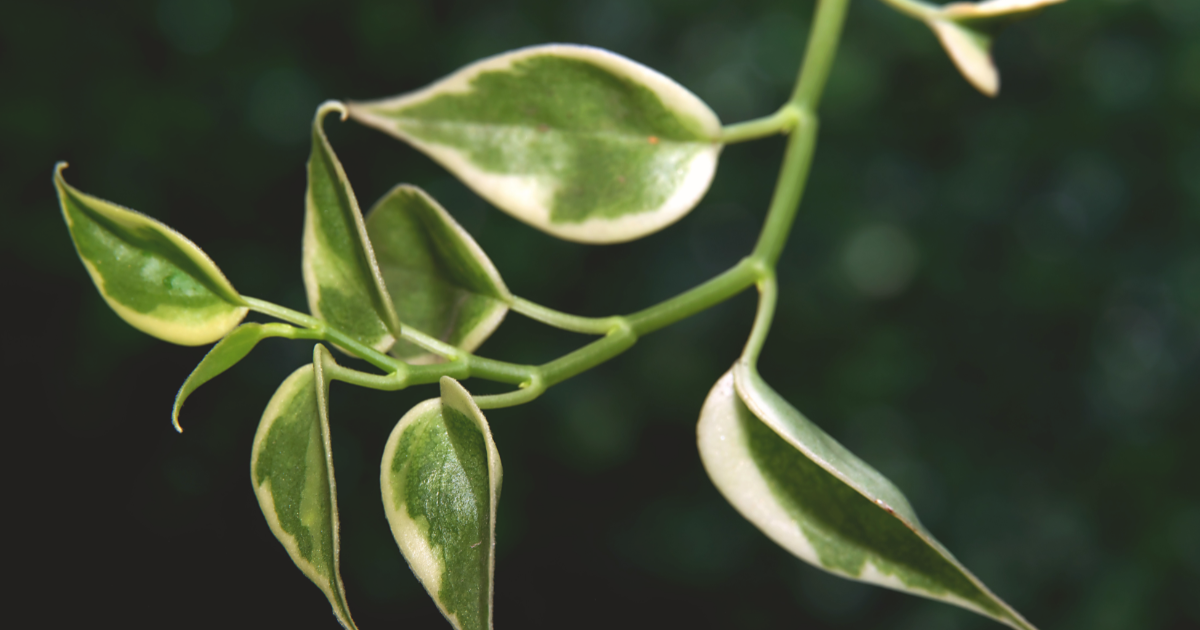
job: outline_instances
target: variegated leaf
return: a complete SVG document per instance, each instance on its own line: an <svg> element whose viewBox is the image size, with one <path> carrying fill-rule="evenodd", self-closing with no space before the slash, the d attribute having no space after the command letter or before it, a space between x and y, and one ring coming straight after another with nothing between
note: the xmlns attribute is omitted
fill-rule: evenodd
<svg viewBox="0 0 1200 630"><path fill-rule="evenodd" d="M331 100L317 110L313 125L312 149L308 169L302 268L311 312L376 350L385 351L391 348L399 333L399 323L376 262L357 200L342 166L327 139L323 127L323 118L331 111L340 111L345 117L345 107Z"/></svg>
<svg viewBox="0 0 1200 630"><path fill-rule="evenodd" d="M495 518L502 473L500 460L487 422L467 391L452 378L441 377L441 398L421 402L400 420L387 442L381 467L381 485L385 512L399 547L413 571L451 624L458 630L482 630L492 628L492 607Z"/></svg>
<svg viewBox="0 0 1200 630"><path fill-rule="evenodd" d="M901 11L922 20L932 29L958 69L971 84L987 96L995 96L999 89L999 75L991 55L991 48L994 37L999 30L1010 23L1032 16L1046 7L1067 0L987 0L983 2L954 2L939 7L915 0L884 0Z"/></svg>
<svg viewBox="0 0 1200 630"><path fill-rule="evenodd" d="M512 297L494 266L471 236L433 199L417 187L400 184L382 198L367 215L366 226L385 285L401 322L469 352L478 347L503 320ZM402 339L392 349L393 354L412 363L430 362L437 357Z"/></svg>
<svg viewBox="0 0 1200 630"><path fill-rule="evenodd" d="M276 323L263 324L255 323L246 323L237 327L218 342L206 355L185 381L177 394L172 413L172 421L177 431L183 432L179 421L179 414L187 397L199 387L235 365L247 355L263 339L273 336L286 336L294 329L286 324Z"/></svg>
<svg viewBox="0 0 1200 630"><path fill-rule="evenodd" d="M517 50L479 61L422 90L386 100L348 104L351 117L404 140L441 163L482 196L520 220L560 238L591 243L610 243L636 239L677 221L697 204L710 184L720 149L720 122L708 106L676 82L634 61L601 49L572 45L544 45Z"/></svg>
<svg viewBox="0 0 1200 630"><path fill-rule="evenodd" d="M235 327L248 313L245 303L212 260L198 247L184 236L150 217L84 193L68 185L61 174L67 163L59 162L53 176L64 218L79 256L103 298L120 317L139 330L163 340L182 345L200 345L216 341Z"/></svg>
<svg viewBox="0 0 1200 630"><path fill-rule="evenodd" d="M1033 626L995 595L953 557L921 524L906 498L889 480L843 447L797 411L761 380L756 371L741 361L718 381L705 402L698 426L698 442L703 464L715 485L737 510L778 544L805 561L834 574L955 604L1021 630L1033 630Z"/></svg>
<svg viewBox="0 0 1200 630"><path fill-rule="evenodd" d="M272 532L285 548L297 567L319 587L331 603L335 617L348 629L355 629L346 600L340 573L337 505L327 412L328 381L323 374L321 354L329 352L318 344L313 364L302 367L290 375L273 395L264 413L254 439L251 460L251 480L261 508Z"/></svg>

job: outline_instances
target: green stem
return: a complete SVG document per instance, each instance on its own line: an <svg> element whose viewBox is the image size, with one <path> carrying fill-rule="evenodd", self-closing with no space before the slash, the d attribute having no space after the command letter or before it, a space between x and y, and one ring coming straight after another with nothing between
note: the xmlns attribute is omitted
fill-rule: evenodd
<svg viewBox="0 0 1200 630"><path fill-rule="evenodd" d="M751 333L748 339L741 359L753 367L756 365L770 328L777 303L777 282L773 273L761 279L758 285L760 297L755 319Z"/></svg>
<svg viewBox="0 0 1200 630"><path fill-rule="evenodd" d="M752 285L759 279L762 269L755 261L747 258L720 275L684 293L626 317L628 323L634 335L640 337L698 313L730 298Z"/></svg>
<svg viewBox="0 0 1200 630"><path fill-rule="evenodd" d="M811 166L817 132L816 117L806 110L798 110L800 123L789 138L776 187L767 216L751 258L757 260L766 269L774 269L785 245L803 193Z"/></svg>
<svg viewBox="0 0 1200 630"><path fill-rule="evenodd" d="M819 0L812 30L793 96L783 110L793 109L797 122L789 140L768 215L752 256L768 269L773 270L786 242L810 172L818 128L816 109L834 60L849 0Z"/></svg>
<svg viewBox="0 0 1200 630"><path fill-rule="evenodd" d="M389 373L398 371L405 363L371 348L350 337L338 329L328 326L323 320L262 300L250 297L241 297L252 310L301 326L317 331L323 340L327 340L343 347L385 372Z"/></svg>
<svg viewBox="0 0 1200 630"><path fill-rule="evenodd" d="M819 0L803 63L798 76L797 83L790 102L811 112L815 112L833 63L843 26L849 0Z"/></svg>
<svg viewBox="0 0 1200 630"><path fill-rule="evenodd" d="M474 400L481 409L491 409L509 407L529 402L541 395L545 391L547 386L539 374L528 384L517 390L503 394L475 396Z"/></svg>
<svg viewBox="0 0 1200 630"><path fill-rule="evenodd" d="M638 337L630 326L626 325L612 331L603 338L539 367L540 374L544 378L546 388L598 365L624 352L636 343Z"/></svg>
<svg viewBox="0 0 1200 630"><path fill-rule="evenodd" d="M795 127L796 121L794 109L785 106L770 116L725 126L722 130L720 141L725 144L730 144L788 133Z"/></svg>
<svg viewBox="0 0 1200 630"><path fill-rule="evenodd" d="M512 310L536 321L565 330L587 334L606 334L624 323L622 317L589 318L567 314L529 301L514 295L510 306Z"/></svg>

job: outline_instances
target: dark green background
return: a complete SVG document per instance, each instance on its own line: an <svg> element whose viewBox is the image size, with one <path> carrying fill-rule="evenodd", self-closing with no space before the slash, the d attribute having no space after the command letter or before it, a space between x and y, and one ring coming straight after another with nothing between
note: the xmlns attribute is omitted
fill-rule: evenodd
<svg viewBox="0 0 1200 630"><path fill-rule="evenodd" d="M927 29L872 0L855 0L823 110L824 125L809 189L780 268L781 306L763 365L764 376L811 418L898 482L932 531L990 586L1043 629L1200 628L1200 236L1200 2L1193 0L1072 0L1006 32L996 45L1003 90L995 101L978 95L959 77ZM383 97L420 87L479 57L535 43L563 41L601 45L659 69L706 99L727 123L768 114L786 97L804 40L812 0L667 1L243 2L164 0L157 2L5 2L0 17L0 237L6 326L5 469L16 499L7 501L10 615L34 614L45 628L109 621L137 628L335 628L327 603L290 562L263 522L248 481L248 453L258 417L278 382L312 355L310 344L272 339L232 372L198 391L182 414L186 434L175 435L168 419L174 393L205 349L172 347L136 332L106 309L73 251L50 186L53 162L68 159L67 179L80 189L154 215L202 245L243 293L303 309L299 259L308 121L321 99ZM754 309L750 294L645 339L621 358L555 388L533 405L489 413L507 474L501 504L495 611L501 628L997 628L990 621L945 605L831 578L775 548L726 505L705 477L695 450L694 425L705 393L737 356ZM375 131L330 120L328 133L365 205L402 180L427 188L479 239L515 293L563 310L598 316L641 309L712 276L748 251L767 204L783 143L777 140L728 147L709 197L678 225L636 243L598 248L555 241L485 205L428 159ZM362 628L445 628L391 542L378 498L376 465L393 422L434 389L384 394L337 385L332 393L347 595ZM917 252L916 272L898 294L872 298L856 287L844 261L856 236L880 224L901 229ZM517 361L545 361L583 342L512 315L482 354Z"/></svg>

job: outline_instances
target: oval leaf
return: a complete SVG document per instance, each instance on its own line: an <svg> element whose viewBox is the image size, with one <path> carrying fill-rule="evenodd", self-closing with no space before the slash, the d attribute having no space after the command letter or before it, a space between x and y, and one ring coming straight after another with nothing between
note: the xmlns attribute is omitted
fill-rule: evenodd
<svg viewBox="0 0 1200 630"><path fill-rule="evenodd" d="M322 590L331 604L336 618L346 628L355 629L348 607L340 574L337 504L327 413L328 382L322 372L319 354L328 352L317 344L315 364L302 367L290 375L273 395L264 413L254 439L251 460L252 483L261 508L272 532L283 545L298 568Z"/></svg>
<svg viewBox="0 0 1200 630"><path fill-rule="evenodd" d="M492 627L492 580L494 568L495 517L502 474L499 457L486 420L466 390L450 377L441 377L441 398L421 402L401 419L388 439L381 467L381 485L385 512L400 550L445 617L459 630L482 630Z"/></svg>
<svg viewBox="0 0 1200 630"><path fill-rule="evenodd" d="M923 528L903 494L888 480L817 427L764 384L753 369L741 362L719 380L705 401L698 426L699 449L705 468L715 485L738 511L779 545L805 561L834 574L956 604L1016 628L1030 630L1034 627L984 586Z"/></svg>
<svg viewBox="0 0 1200 630"><path fill-rule="evenodd" d="M182 432L182 428L179 422L179 414L184 403L189 395L202 385L235 365L247 355L263 339L273 336L288 336L296 329L285 324L277 323L262 324L256 323L246 323L236 328L218 342L206 355L185 381L176 396L172 414L173 424L177 431Z"/></svg>
<svg viewBox="0 0 1200 630"><path fill-rule="evenodd" d="M67 184L61 175L67 164L62 161L55 166L54 181L64 218L79 256L104 300L125 321L139 330L163 340L182 345L201 345L221 339L244 318L248 310L244 302L212 260L198 247L184 236L150 217L81 192Z"/></svg>
<svg viewBox="0 0 1200 630"><path fill-rule="evenodd" d="M342 167L324 133L322 122L326 114L335 110L345 113L344 105L330 101L318 108L313 125L312 149L308 169L302 268L311 312L376 350L386 351L392 347L399 330L399 324L375 259L358 203Z"/></svg>
<svg viewBox="0 0 1200 630"><path fill-rule="evenodd" d="M470 352L476 348L495 330L506 314L512 297L494 266L471 236L433 199L417 187L400 184L382 198L367 215L366 227L388 294L392 297L396 313L402 323ZM391 349L394 355L413 363L431 362L437 357L402 339Z"/></svg>
<svg viewBox="0 0 1200 630"><path fill-rule="evenodd" d="M438 161L491 203L530 225L564 239L593 243L611 243L636 239L673 223L693 208L707 190L716 167L721 127L716 115L691 92L650 68L605 50L577 45L546 45L521 49L479 61L420 91L385 100L348 104L352 118L402 139Z"/></svg>

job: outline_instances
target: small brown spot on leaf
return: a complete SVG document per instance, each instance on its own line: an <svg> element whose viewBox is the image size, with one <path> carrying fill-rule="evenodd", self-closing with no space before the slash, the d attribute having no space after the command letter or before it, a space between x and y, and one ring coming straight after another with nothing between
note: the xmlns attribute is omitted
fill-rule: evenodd
<svg viewBox="0 0 1200 630"><path fill-rule="evenodd" d="M537 128L539 132L545 132L549 130L549 126L543 123L544 124L539 124Z"/></svg>
<svg viewBox="0 0 1200 630"><path fill-rule="evenodd" d="M659 140L656 136L649 136L648 139L649 144L655 145L658 144Z"/></svg>

